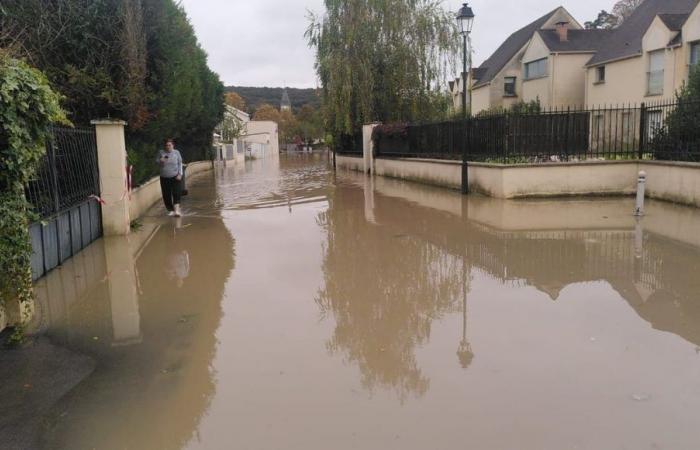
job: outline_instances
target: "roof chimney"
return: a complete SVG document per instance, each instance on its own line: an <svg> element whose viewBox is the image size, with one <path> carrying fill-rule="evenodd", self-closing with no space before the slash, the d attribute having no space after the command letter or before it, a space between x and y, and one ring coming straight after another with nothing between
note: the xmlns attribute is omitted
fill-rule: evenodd
<svg viewBox="0 0 700 450"><path fill-rule="evenodd" d="M556 31L559 37L560 42L567 42L568 40L569 22L565 21L561 21L561 22L556 23Z"/></svg>

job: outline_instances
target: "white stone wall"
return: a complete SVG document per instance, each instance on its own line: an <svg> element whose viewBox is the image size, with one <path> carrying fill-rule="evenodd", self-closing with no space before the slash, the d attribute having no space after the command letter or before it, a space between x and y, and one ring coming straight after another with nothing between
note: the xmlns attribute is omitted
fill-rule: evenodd
<svg viewBox="0 0 700 450"><path fill-rule="evenodd" d="M647 172L647 197L700 207L700 163L685 163L646 161L597 161L592 162L509 165L470 163L468 169L468 179L470 191L501 199L574 196L599 196L632 195L636 192L638 174L641 169ZM448 161L428 159L392 158L379 158L374 161L376 175L455 189L461 189L461 163L457 161ZM361 158L355 158L358 170L362 170ZM344 158L342 166L348 167Z"/></svg>

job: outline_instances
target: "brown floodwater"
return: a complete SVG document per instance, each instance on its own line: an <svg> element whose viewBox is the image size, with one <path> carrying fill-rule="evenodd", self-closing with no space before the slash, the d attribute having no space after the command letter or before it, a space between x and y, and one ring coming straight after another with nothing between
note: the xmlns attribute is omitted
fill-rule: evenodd
<svg viewBox="0 0 700 450"><path fill-rule="evenodd" d="M28 342L21 349L1 351L0 364L16 366L0 393L11 405L0 413L0 443L3 448L87 449L460 449L700 449L700 210L649 201L646 217L638 221L632 216L633 198L502 201L399 181L331 171L324 155L283 155L280 161L258 160L192 177L181 221L165 217L161 205L151 210L134 236L100 240L38 283L36 309Z"/></svg>

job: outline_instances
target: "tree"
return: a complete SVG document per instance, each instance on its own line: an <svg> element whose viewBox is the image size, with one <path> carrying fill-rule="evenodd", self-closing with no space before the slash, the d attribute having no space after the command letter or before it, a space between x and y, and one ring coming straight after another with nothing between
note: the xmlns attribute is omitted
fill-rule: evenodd
<svg viewBox="0 0 700 450"><path fill-rule="evenodd" d="M43 0L7 0L2 2L2 27L12 30L17 34L14 44L6 39L0 42L0 47L13 44L19 56L45 73L52 85L65 96L64 106L74 122L85 124L92 119L114 115L127 120L134 130L144 125L146 77L145 42L143 31L141 0L100 0L89 2L74 0L47 2Z"/></svg>
<svg viewBox="0 0 700 450"><path fill-rule="evenodd" d="M231 112L227 111L224 115L224 117L219 130L221 137L222 142L227 143L232 143L234 139L235 139L241 136L245 129L245 125L236 115Z"/></svg>
<svg viewBox="0 0 700 450"><path fill-rule="evenodd" d="M227 92L225 95L225 103L228 105L245 112L246 110L246 104L244 100L238 93L234 92Z"/></svg>
<svg viewBox="0 0 700 450"><path fill-rule="evenodd" d="M204 158L210 146L213 130L222 121L224 108L223 85L217 75L208 68L206 54L198 43L192 27L182 6L174 0L64 0L56 1L34 0L3 0L0 9L0 47L11 46L15 52L45 73L53 87L65 97L64 105L72 121L78 124L87 124L92 119L106 117L127 119L127 143L130 161L135 167L135 182L141 182L155 174L156 168L152 161L153 153L167 137L176 138L184 158L190 161Z"/></svg>
<svg viewBox="0 0 700 450"><path fill-rule="evenodd" d="M227 92L234 92L238 94L242 97L250 111L253 111L262 105L267 103L273 105L279 106L284 90L287 90L292 106L292 111L296 113L305 104L309 104L317 108L321 106L321 94L320 89L310 88L304 89L288 87L284 88L280 87L261 87L239 86L227 86Z"/></svg>
<svg viewBox="0 0 700 450"><path fill-rule="evenodd" d="M322 138L324 134L323 120L320 110L314 109L311 105L307 104L301 107L296 117L297 119L297 133L304 143L311 143L316 139Z"/></svg>
<svg viewBox="0 0 700 450"><path fill-rule="evenodd" d="M613 29L617 26L619 21L618 17L604 10L601 10L598 15L595 21L585 22L585 29L604 29L608 30Z"/></svg>
<svg viewBox="0 0 700 450"><path fill-rule="evenodd" d="M644 0L619 0L613 8L612 13L618 20L618 25L622 23L642 4Z"/></svg>
<svg viewBox="0 0 700 450"><path fill-rule="evenodd" d="M266 120L273 121L279 124L280 120L280 111L273 106L269 104L263 104L258 107L253 114L253 120L260 121L264 121Z"/></svg>
<svg viewBox="0 0 700 450"><path fill-rule="evenodd" d="M676 95L676 106L666 117L662 128L656 132L650 144L656 159L665 160L675 160L700 162L700 129L697 125L700 121L700 70L697 66L691 69L688 82Z"/></svg>
<svg viewBox="0 0 700 450"><path fill-rule="evenodd" d="M325 0L325 14L321 17L310 15L310 24L305 34L309 44L316 51L316 70L322 86L322 98L326 122L330 132L336 135L352 132L364 123L375 121L391 122L441 118L446 115L448 103L443 93L447 85L447 77L454 75L455 58L459 45L454 14L443 9L441 0Z"/></svg>
<svg viewBox="0 0 700 450"><path fill-rule="evenodd" d="M253 115L253 120L258 121L272 121L278 124L279 136L281 141L285 143L291 142L294 136L294 133L297 127L297 119L291 111L281 111L269 104L264 104L257 108Z"/></svg>
<svg viewBox="0 0 700 450"><path fill-rule="evenodd" d="M284 143L288 143L292 142L296 131L298 128L298 124L297 120L295 116L292 112L288 110L280 111L280 118L278 123L279 129L279 136L280 140Z"/></svg>

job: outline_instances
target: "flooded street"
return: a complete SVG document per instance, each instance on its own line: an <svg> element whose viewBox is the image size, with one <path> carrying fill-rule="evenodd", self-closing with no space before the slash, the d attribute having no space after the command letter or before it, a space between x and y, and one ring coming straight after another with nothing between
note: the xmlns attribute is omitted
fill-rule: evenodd
<svg viewBox="0 0 700 450"><path fill-rule="evenodd" d="M257 160L200 174L190 180L182 220L165 217L160 204L142 219L143 227L128 238L103 238L39 282L31 338L21 350L0 350L5 408L0 419L0 447L55 449L404 449L700 449L700 210L651 201L641 222L633 218L634 198L521 201L502 201L404 182L332 171L324 155L281 155L281 161Z"/></svg>

